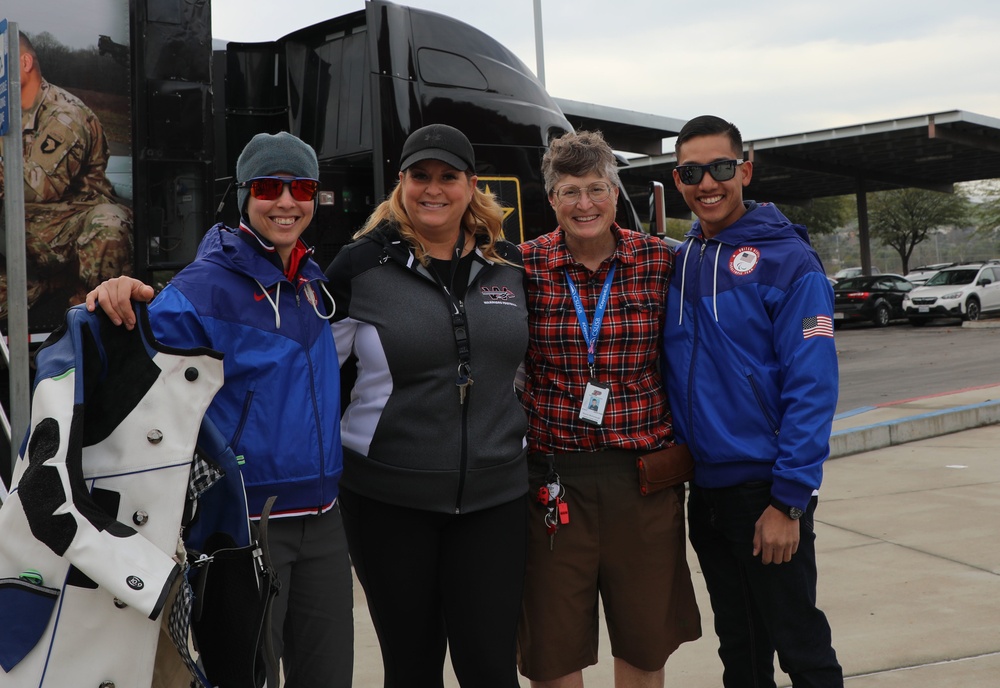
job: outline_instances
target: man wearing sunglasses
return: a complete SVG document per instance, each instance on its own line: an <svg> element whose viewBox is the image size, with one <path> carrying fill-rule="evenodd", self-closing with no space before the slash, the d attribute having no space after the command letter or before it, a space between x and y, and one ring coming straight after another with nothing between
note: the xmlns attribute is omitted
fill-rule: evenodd
<svg viewBox="0 0 1000 688"><path fill-rule="evenodd" d="M672 173L677 188L697 218L676 255L668 293L664 340L667 386L678 442L687 442L696 461L689 503L690 540L697 554L712 602L726 688L749 686L774 687L774 653L795 687L843 687L843 678L825 615L816 606L815 510L837 400L838 372L832 325L832 291L804 227L793 224L771 204L743 200L743 190L751 181L754 163L742 160L743 144L738 128L716 116L701 116L685 124L675 144L678 165Z"/></svg>

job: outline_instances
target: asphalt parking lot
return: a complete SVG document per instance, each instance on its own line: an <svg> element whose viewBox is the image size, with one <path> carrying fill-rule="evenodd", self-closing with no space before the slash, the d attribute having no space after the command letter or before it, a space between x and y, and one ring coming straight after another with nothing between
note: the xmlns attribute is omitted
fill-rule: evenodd
<svg viewBox="0 0 1000 688"><path fill-rule="evenodd" d="M883 328L862 324L839 327L835 333L840 371L840 393L837 412L842 413L858 408L934 394L939 394L975 386L1000 383L1000 317L964 325L958 321L935 321L917 329L904 322Z"/></svg>

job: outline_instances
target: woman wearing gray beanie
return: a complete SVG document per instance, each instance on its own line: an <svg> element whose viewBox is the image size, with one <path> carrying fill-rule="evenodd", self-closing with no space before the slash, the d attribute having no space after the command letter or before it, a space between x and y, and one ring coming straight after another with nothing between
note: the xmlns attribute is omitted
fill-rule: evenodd
<svg viewBox="0 0 1000 688"><path fill-rule="evenodd" d="M237 190L241 216L239 228L216 225L203 237L195 261L178 273L147 309L154 334L161 344L182 348L205 347L224 353L225 382L207 412L240 459L250 517L259 517L268 496L277 495L268 523L269 554L282 586L273 603L271 633L284 674L283 688L350 687L353 673L353 607L352 574L338 501L338 485L342 467L339 415L339 364L323 297L325 277L300 237L314 217L319 181L317 157L310 146L289 133L258 134L246 145L237 162ZM91 311L97 299L115 324L135 325L130 297L149 301L154 290L135 279L122 277L105 283L87 297ZM279 686L278 666L268 666L268 686Z"/></svg>

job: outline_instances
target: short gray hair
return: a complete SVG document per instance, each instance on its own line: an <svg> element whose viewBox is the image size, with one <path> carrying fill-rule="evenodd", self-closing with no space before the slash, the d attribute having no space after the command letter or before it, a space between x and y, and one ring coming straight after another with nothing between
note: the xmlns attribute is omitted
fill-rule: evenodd
<svg viewBox="0 0 1000 688"><path fill-rule="evenodd" d="M542 172L547 194L551 193L557 181L564 176L584 177L590 174L597 174L606 178L615 186L621 186L617 168L617 162L613 151L600 131L579 131L565 134L551 142L542 160Z"/></svg>

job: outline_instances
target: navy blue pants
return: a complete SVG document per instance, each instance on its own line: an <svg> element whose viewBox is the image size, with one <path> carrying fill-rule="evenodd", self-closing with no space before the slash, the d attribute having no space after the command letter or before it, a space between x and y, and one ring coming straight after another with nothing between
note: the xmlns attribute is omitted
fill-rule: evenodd
<svg viewBox="0 0 1000 688"><path fill-rule="evenodd" d="M690 538L705 578L715 618L715 629L720 641L719 654L724 666L723 684L727 688L774 688L774 656L776 652L782 670L788 674L796 688L843 688L843 673L832 646L830 626L823 612L816 607L817 570L815 548L814 517L817 501L815 496L799 521L801 530L798 550L789 563L763 565L753 554L754 525L769 504L771 483L759 482L730 488L708 489L692 486L689 504Z"/></svg>
<svg viewBox="0 0 1000 688"><path fill-rule="evenodd" d="M459 683L463 688L517 688L516 632L521 606L526 550L526 497L490 508L458 515L413 509L386 504L341 488L340 500L354 568L365 594L382 653L385 688L442 688L446 648Z"/></svg>

